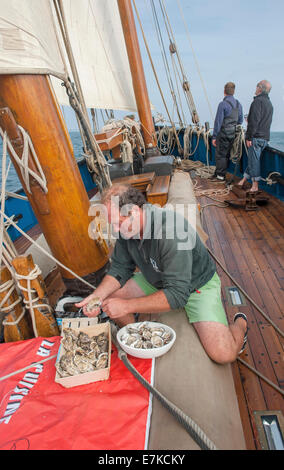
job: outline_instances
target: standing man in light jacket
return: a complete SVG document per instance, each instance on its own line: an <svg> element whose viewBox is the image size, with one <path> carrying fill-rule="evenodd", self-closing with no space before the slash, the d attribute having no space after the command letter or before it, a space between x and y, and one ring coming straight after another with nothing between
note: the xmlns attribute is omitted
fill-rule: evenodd
<svg viewBox="0 0 284 470"><path fill-rule="evenodd" d="M252 182L251 192L255 192L258 191L258 183L261 178L260 160L262 152L267 145L270 138L270 129L272 121L273 109L269 96L268 96L272 88L270 82L263 80L257 84L254 100L251 105L248 116L248 122L246 136L246 144L248 151L248 165L241 180L238 185L243 186L247 179L251 178Z"/></svg>
<svg viewBox="0 0 284 470"><path fill-rule="evenodd" d="M236 126L243 123L243 112L241 104L234 98L235 86L234 82L228 82L224 88L224 100L219 104L215 119L212 139L212 143L216 148L215 156L216 168L213 178L216 178L221 181L225 181L226 171L229 165L230 152L236 136Z"/></svg>

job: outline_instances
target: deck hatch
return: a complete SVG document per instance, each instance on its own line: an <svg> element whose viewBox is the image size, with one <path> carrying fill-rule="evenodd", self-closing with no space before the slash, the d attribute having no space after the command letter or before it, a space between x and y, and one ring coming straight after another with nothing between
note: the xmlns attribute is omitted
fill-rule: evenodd
<svg viewBox="0 0 284 470"><path fill-rule="evenodd" d="M246 302L244 297L237 287L233 286L229 287L225 287L226 292L229 303L232 306L246 306Z"/></svg>
<svg viewBox="0 0 284 470"><path fill-rule="evenodd" d="M261 445L263 449L268 450L284 450L284 419L281 411L258 411L254 412Z"/></svg>

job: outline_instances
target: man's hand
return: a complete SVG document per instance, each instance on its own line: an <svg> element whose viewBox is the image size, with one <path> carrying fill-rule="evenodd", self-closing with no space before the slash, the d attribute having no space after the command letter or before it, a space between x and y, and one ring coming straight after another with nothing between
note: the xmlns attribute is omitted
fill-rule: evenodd
<svg viewBox="0 0 284 470"><path fill-rule="evenodd" d="M120 283L113 277L107 274L106 274L99 286L95 289L93 293L80 302L74 305L80 308L82 307L84 315L91 317L96 317L100 312L100 308L94 308L88 312L86 310L87 305L91 300L95 298L99 298L101 302L110 295L114 292L120 288Z"/></svg>
<svg viewBox="0 0 284 470"><path fill-rule="evenodd" d="M212 140L212 144L215 148L217 146L216 141L216 139L214 139Z"/></svg>
<svg viewBox="0 0 284 470"><path fill-rule="evenodd" d="M102 305L103 310L110 318L115 319L126 316L127 315L131 313L134 313L129 311L129 304L128 300L124 299L116 298L109 298L104 301Z"/></svg>
<svg viewBox="0 0 284 470"><path fill-rule="evenodd" d="M246 140L246 144L247 148L251 147L252 145L252 141Z"/></svg>
<svg viewBox="0 0 284 470"><path fill-rule="evenodd" d="M83 300L79 303L75 304L76 307L81 308L82 306L84 315L88 316L89 317L96 317L100 312L100 307L96 308L92 309L94 310L88 311L86 309L87 305L92 299L97 298L97 296L96 291L90 295Z"/></svg>

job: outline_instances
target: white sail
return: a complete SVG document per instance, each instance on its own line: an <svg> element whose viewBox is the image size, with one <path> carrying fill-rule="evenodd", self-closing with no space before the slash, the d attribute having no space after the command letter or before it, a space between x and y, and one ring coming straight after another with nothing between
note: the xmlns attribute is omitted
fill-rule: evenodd
<svg viewBox="0 0 284 470"><path fill-rule="evenodd" d="M60 77L64 75L64 67L58 44L50 0L0 0L0 74L53 74Z"/></svg>
<svg viewBox="0 0 284 470"><path fill-rule="evenodd" d="M63 0L63 4L70 41L77 68L87 108L97 108L136 111L137 109L123 33L117 4L117 0ZM61 33L53 7L53 0L0 0L0 74L15 73L48 73L56 77L62 78L65 72L64 63L66 59L62 60L58 39ZM68 98L58 79L52 79L56 94L60 104L69 104Z"/></svg>

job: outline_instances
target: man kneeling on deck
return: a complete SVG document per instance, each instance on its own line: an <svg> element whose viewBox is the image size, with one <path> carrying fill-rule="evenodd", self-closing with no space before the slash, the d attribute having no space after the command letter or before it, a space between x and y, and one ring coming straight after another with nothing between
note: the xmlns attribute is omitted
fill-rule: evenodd
<svg viewBox="0 0 284 470"><path fill-rule="evenodd" d="M228 325L221 298L220 280L216 271L216 266L198 235L185 218L176 212L160 208L147 203L142 193L130 186L122 185L114 185L102 195L101 203L105 206L112 228L118 234L110 269L94 292L76 306L82 307L85 315L93 317L101 313L99 308L87 313L86 306L92 298L99 297L103 311L121 327L135 321L134 313L148 314L165 312L176 309L184 308L200 339L205 350L211 359L219 363L233 362L244 347L246 341L247 323L245 314L237 314L232 325ZM140 272L135 272L137 266Z"/></svg>

